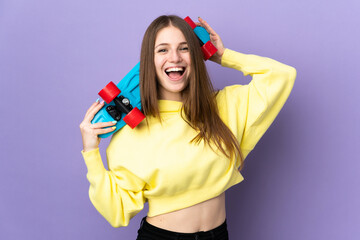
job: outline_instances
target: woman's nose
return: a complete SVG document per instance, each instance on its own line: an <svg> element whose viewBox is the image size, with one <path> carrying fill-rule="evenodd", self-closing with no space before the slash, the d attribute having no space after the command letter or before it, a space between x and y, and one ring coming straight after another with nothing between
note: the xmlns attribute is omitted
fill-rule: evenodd
<svg viewBox="0 0 360 240"><path fill-rule="evenodd" d="M170 53L169 60L171 62L181 62L182 60L179 52L177 51L173 51Z"/></svg>

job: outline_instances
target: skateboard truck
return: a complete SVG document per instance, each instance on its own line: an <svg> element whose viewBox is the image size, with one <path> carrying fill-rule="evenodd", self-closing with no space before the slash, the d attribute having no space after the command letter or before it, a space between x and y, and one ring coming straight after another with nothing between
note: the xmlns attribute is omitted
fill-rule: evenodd
<svg viewBox="0 0 360 240"><path fill-rule="evenodd" d="M131 104L129 99L119 94L121 93L120 89L112 82L108 83L99 93L102 99L108 104L113 101L115 105L108 105L106 108L107 113L116 121L120 121L122 113L126 115L123 119L125 123L129 125L131 128L135 128L145 117L145 116L137 107L133 108Z"/></svg>

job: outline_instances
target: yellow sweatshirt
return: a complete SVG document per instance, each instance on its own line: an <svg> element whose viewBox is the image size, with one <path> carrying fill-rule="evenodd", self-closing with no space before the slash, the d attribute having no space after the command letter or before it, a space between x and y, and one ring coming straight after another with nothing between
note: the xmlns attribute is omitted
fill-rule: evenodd
<svg viewBox="0 0 360 240"><path fill-rule="evenodd" d="M198 134L180 117L181 102L163 100L159 100L159 106L162 122L155 118L148 117L149 129L144 121L134 129L126 126L114 134L107 149L108 171L105 169L98 149L82 153L88 169L87 177L90 183L89 196L91 201L95 207L109 222L113 227L127 226L131 218L144 208L144 203L148 200L149 206L148 216L154 216L185 208L218 196L227 189L243 180L242 176L238 170L240 163L234 159L227 159L220 151L216 153L202 141L199 145L189 142ZM226 87L220 91L216 98L218 104L220 117L231 130L239 141L244 158L248 155L276 117L289 95L293 86L296 75L296 69L271 59L257 56L244 54L226 49L222 58L222 65L242 71L246 75L250 74L254 79L247 85L237 85Z"/></svg>

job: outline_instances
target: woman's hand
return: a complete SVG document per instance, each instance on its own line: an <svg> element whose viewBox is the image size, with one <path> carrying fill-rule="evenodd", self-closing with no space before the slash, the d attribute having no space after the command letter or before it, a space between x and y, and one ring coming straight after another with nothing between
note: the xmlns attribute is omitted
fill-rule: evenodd
<svg viewBox="0 0 360 240"><path fill-rule="evenodd" d="M83 146L83 150L84 152L92 150L98 148L100 142L100 138L98 136L99 134L103 134L108 133L114 130L117 127L110 127L115 125L117 121L109 122L98 123L92 124L91 122L97 112L104 106L104 102L99 103L101 102L96 101L96 102L92 104L90 108L87 111L83 120L80 125L80 129L82 136ZM103 128L105 127L109 127L110 128Z"/></svg>
<svg viewBox="0 0 360 240"><path fill-rule="evenodd" d="M198 19L200 23L196 23L197 25L205 28L209 34L210 35L210 39L212 43L218 50L210 59L210 60L215 62L219 64L221 64L221 59L223 54L225 50L225 48L222 41L220 37L210 26L206 21L199 17Z"/></svg>

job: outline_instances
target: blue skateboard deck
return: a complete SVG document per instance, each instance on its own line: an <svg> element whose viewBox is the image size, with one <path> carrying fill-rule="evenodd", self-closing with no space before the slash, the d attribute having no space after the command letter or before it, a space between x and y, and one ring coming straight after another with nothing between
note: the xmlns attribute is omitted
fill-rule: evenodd
<svg viewBox="0 0 360 240"><path fill-rule="evenodd" d="M130 104L135 108L136 107L141 110L140 87L139 89L139 76L140 62L116 85L122 92L119 94L130 100ZM105 110L109 106L116 106L113 100L109 104L105 103L105 104L94 117L91 123L106 122L114 121L114 118ZM104 138L108 137L126 125L126 122L123 120L126 114L121 112L121 120L117 122L115 130L111 132L104 134L99 135L99 137Z"/></svg>

